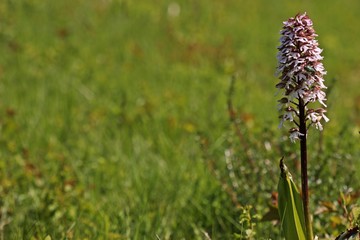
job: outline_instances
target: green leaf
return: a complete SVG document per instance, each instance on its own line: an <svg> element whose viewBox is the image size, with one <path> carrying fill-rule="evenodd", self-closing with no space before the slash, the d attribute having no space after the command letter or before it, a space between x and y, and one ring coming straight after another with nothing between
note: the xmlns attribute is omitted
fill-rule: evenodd
<svg viewBox="0 0 360 240"><path fill-rule="evenodd" d="M279 181L278 186L278 194L279 192L278 201L278 206L281 224L282 231L284 235L287 240L306 240L305 230L305 220L303 208L301 198L296 186L292 179L292 177L284 163L283 162L283 157L280 162L280 166L281 172Z"/></svg>

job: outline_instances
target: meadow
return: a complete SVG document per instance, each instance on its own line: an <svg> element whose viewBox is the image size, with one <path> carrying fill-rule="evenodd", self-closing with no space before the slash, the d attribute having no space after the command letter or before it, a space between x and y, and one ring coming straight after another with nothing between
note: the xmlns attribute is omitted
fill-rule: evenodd
<svg viewBox="0 0 360 240"><path fill-rule="evenodd" d="M314 214L314 233L320 237L335 236L354 223L352 212L360 202L360 80L360 33L359 26L360 2L355 0L341 1L230 0L209 2L205 0L191 1L71 0L57 1L23 0L2 0L0 4L0 239L255 239L281 239L275 205L280 158L284 156L296 182L300 184L298 146L288 141L286 130L278 129L276 58L282 22L304 10L312 17L324 58L324 65L328 73L325 78L328 89L328 122L322 132L311 130L309 144L309 165L311 209Z"/></svg>

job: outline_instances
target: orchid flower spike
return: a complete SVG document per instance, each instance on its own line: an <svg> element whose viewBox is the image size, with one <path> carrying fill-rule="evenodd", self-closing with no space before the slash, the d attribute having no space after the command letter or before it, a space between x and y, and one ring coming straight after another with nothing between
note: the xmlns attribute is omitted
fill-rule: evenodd
<svg viewBox="0 0 360 240"><path fill-rule="evenodd" d="M283 95L279 101L278 109L283 113L280 117L280 128L286 120L292 122L297 125L290 130L290 139L294 141L305 135L306 138L306 133L295 132L299 129L300 121L304 121L320 130L324 129L320 122L323 118L326 123L330 119L325 116L326 100L326 95L323 89L326 89L323 76L327 74L322 63L323 58L321 55L322 52L316 39L317 35L313 27L313 23L306 13L299 14L285 22L282 30L280 40L281 44L278 48L279 51L277 57L278 61L277 74L280 80L275 87L283 91ZM304 107L306 112L305 119L294 119L300 117L299 113L300 107ZM318 102L322 108L312 109L308 109L308 104Z"/></svg>

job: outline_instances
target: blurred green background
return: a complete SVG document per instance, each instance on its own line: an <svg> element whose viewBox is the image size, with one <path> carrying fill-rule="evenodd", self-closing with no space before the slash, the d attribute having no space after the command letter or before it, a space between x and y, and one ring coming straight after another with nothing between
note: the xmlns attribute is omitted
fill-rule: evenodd
<svg viewBox="0 0 360 240"><path fill-rule="evenodd" d="M323 183L314 190L313 200L320 196L334 202L340 190L359 187L356 170L359 166L360 90L359 72L360 66L360 33L359 26L360 2L355 0L343 1L267 1L263 0L187 1L74 0L54 1L28 0L20 1L2 0L0 5L0 236L4 239L43 239L47 236L53 239L207 239L231 239L237 233L241 235L247 227L239 220L240 212L235 203L254 206L252 214L264 215L272 191L276 191L278 159L284 154L289 154L291 159L296 159L296 146L283 139L284 131L277 130L278 120L275 71L279 32L284 21L300 12L306 11L312 19L324 57L324 66L328 72L325 83L332 86L328 99L328 115L331 120L325 127L324 135L311 131L315 139L310 151L318 140L324 138L324 153L309 165L324 164ZM256 165L255 169L261 178L251 177L252 168L242 163L243 153L229 121L227 104L230 80L233 75L237 76L233 101ZM233 201L223 183L231 181L229 166L224 159L224 152L230 146L234 147L238 169L235 177L239 184ZM258 222L253 230L257 232L256 239L279 239L279 226L268 222ZM326 216L317 220L318 232L326 221ZM279 146L272 152L264 143ZM214 170L210 169L209 159L216 165Z"/></svg>

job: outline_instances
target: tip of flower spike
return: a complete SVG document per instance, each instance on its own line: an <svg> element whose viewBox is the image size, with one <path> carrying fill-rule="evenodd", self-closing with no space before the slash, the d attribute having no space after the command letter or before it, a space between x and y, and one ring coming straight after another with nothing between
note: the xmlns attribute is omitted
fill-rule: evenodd
<svg viewBox="0 0 360 240"><path fill-rule="evenodd" d="M303 12L305 13L299 13L294 17L297 18L301 18L307 16L308 18L307 13L308 12Z"/></svg>
<svg viewBox="0 0 360 240"><path fill-rule="evenodd" d="M306 24L306 25L310 26L312 25L312 21L311 20L307 14L306 12L302 13L304 14L298 13L295 18L299 21L301 21L301 22Z"/></svg>

